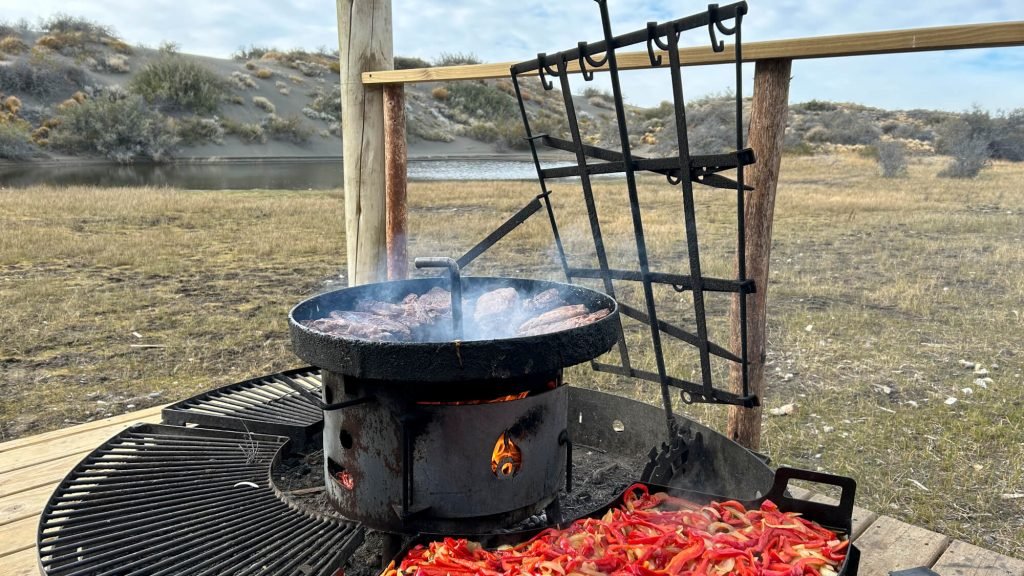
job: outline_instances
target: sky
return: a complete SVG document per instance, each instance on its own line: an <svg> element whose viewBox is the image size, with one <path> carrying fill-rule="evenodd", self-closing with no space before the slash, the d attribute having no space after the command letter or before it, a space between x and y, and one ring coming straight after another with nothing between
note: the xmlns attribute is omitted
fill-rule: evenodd
<svg viewBox="0 0 1024 576"><path fill-rule="evenodd" d="M252 45L297 48L337 47L336 3L323 0L0 0L0 20L15 21L23 17L31 22L58 12L81 16L112 26L128 42L156 47L163 41L177 42L183 52L226 58L239 47ZM795 103L816 99L857 103L893 109L919 108L957 110L978 106L993 111L1024 108L1024 47L795 61L789 101ZM555 52L573 47L581 40L601 40L601 25L597 4L591 0L392 0L395 54L433 60L443 52L472 54L485 62L521 61L541 52ZM974 23L1024 21L1024 0L749 0L749 12L743 23L743 42ZM707 3L642 0L608 0L615 35L644 27L648 20L666 21L704 9ZM671 97L666 72L624 72L621 82L628 102L649 107ZM688 98L735 90L732 68L725 66L685 68L684 83ZM696 45L708 42L705 30L684 34L682 44ZM745 67L744 94L749 96L754 67ZM583 80L574 75L573 92L583 91ZM596 87L607 88L607 75L597 75Z"/></svg>

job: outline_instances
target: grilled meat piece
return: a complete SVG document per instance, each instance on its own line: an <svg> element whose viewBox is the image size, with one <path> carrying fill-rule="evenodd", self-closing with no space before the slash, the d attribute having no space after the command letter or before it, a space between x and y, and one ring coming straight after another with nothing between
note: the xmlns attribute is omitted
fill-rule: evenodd
<svg viewBox="0 0 1024 576"><path fill-rule="evenodd" d="M565 319L544 324L537 325L525 331L521 328L517 335L524 336L529 336L557 332L563 330L580 327L597 321L609 315L612 310L605 308L591 313L570 317Z"/></svg>
<svg viewBox="0 0 1024 576"><path fill-rule="evenodd" d="M332 311L328 317L314 320L305 321L304 324L318 331L333 335L359 338L371 340L394 341L403 341L411 339L412 334L408 327L385 317L366 312L352 311Z"/></svg>
<svg viewBox="0 0 1024 576"><path fill-rule="evenodd" d="M399 303L392 303L374 300L360 300L356 302L355 309L360 312L368 313L383 317L403 325L412 330L431 324L441 317L450 314L450 292L436 286L424 295L409 294Z"/></svg>
<svg viewBox="0 0 1024 576"><path fill-rule="evenodd" d="M499 289L484 293L477 299L474 312L474 319L478 322L484 322L491 321L497 318L504 318L506 319L514 313L519 303L519 293L513 288L509 287Z"/></svg>
<svg viewBox="0 0 1024 576"><path fill-rule="evenodd" d="M582 315L588 312L585 305L581 304L569 305L559 307L544 313L521 324L517 330L517 334L521 334L525 332L531 331L538 327L543 325L566 320L573 317Z"/></svg>
<svg viewBox="0 0 1024 576"><path fill-rule="evenodd" d="M558 289L552 288L536 294L531 298L525 301L522 306L523 312L528 315L537 315L566 304L564 300L560 295Z"/></svg>

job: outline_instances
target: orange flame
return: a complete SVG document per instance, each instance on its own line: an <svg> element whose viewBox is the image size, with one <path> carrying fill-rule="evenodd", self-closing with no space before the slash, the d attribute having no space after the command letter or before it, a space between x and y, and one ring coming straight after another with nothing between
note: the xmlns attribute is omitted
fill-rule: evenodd
<svg viewBox="0 0 1024 576"><path fill-rule="evenodd" d="M437 401L418 401L417 405L474 405L498 403L519 400L526 398L529 394L529 390L523 392L509 395L487 400L476 400L454 401L447 402Z"/></svg>
<svg viewBox="0 0 1024 576"><path fill-rule="evenodd" d="M522 464L522 455L520 450L512 440L508 431L504 431L496 443L492 453L491 466L492 473L501 478L510 478L515 476L518 472Z"/></svg>

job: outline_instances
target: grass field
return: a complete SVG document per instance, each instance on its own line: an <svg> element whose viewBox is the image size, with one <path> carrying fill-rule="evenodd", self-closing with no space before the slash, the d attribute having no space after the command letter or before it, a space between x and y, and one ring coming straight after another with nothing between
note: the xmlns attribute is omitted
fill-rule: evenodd
<svg viewBox="0 0 1024 576"><path fill-rule="evenodd" d="M996 164L973 181L934 178L942 165L938 159L916 159L907 178L883 180L872 161L852 155L785 158L775 218L769 297L768 409L794 403L792 415L765 417L763 448L776 463L821 469L857 478L860 505L1008 554L1024 557L1024 378L1024 196L1019 191L1024 165ZM158 189L33 188L0 191L0 441L177 399L224 383L302 364L290 351L285 317L290 306L344 273L343 207L340 191L213 192ZM411 255L459 255L537 192L535 183L417 183L410 186ZM546 220L537 215L469 269L469 273L560 278ZM678 191L653 178L642 181L641 198L654 268L687 273ZM728 193L699 191L704 273L728 276L732 269L733 220ZM614 266L635 267L630 218L619 182L601 181L597 196ZM561 231L577 265L593 265L588 231L577 187L570 183L554 188ZM576 367L570 380L655 402L659 393L652 385L614 380ZM668 290L657 292L665 314L687 325L688 298ZM694 354L680 346L669 349L670 372L695 379ZM710 300L712 337L726 344L728 299ZM679 409L721 430L726 409L699 405ZM627 326L630 339L639 345L648 334L638 326ZM640 352L634 363L653 370L652 354ZM622 289L620 297L638 305L637 290ZM960 360L978 363L988 375L977 375Z"/></svg>

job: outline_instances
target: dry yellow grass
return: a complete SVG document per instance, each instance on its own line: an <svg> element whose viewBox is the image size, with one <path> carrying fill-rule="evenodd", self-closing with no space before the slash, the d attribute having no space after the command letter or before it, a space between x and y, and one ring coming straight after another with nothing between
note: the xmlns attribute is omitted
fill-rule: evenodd
<svg viewBox="0 0 1024 576"><path fill-rule="evenodd" d="M764 449L776 462L846 474L858 479L860 505L1011 555L1024 556L1024 499L1001 499L1002 494L1024 493L1024 258L1024 199L1017 190L1024 165L998 164L971 181L936 179L942 159L915 159L906 179L882 180L873 162L851 155L785 158L776 214L769 299L768 407L795 403L792 416L765 418ZM195 192L161 189L42 188L0 191L0 409L1 439L180 398L220 384L301 364L290 352L285 319L289 307L344 271L343 208L339 192ZM410 188L410 255L460 255L539 191L532 182L413 183ZM471 267L467 273L560 278L546 218L539 213ZM679 193L659 178L647 178L639 190L654 268L686 273ZM698 192L705 274L731 275L734 226L729 192ZM621 182L602 180L596 189L613 266L635 267L631 223ZM553 186L561 232L577 266L595 264L577 182ZM659 395L652 385L619 380L578 368L569 371L570 381L654 401ZM685 325L692 306L687 296L660 289L663 315ZM680 345L670 347L670 370L685 377L696 374L695 354ZM725 342L727 298L709 298L712 337ZM636 364L653 367L645 329L629 323L629 338L640 345ZM685 413L720 428L724 419L723 407L680 407ZM981 363L991 379L983 388L960 360ZM638 306L638 291L621 289L620 297ZM165 348L132 348L131 344L158 344Z"/></svg>

